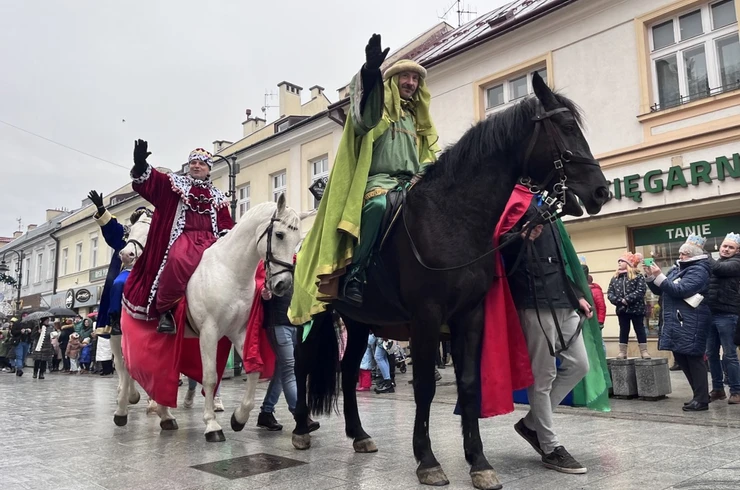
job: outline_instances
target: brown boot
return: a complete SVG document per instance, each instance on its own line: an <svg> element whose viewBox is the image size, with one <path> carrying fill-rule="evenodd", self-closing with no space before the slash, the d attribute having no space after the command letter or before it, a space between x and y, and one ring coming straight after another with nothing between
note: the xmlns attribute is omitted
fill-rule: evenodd
<svg viewBox="0 0 740 490"><path fill-rule="evenodd" d="M625 359L627 358L627 354L628 344L619 343L619 354L617 355L617 359Z"/></svg>
<svg viewBox="0 0 740 490"><path fill-rule="evenodd" d="M651 357L648 351L647 347L647 343L642 343L638 344L640 352L641 358L644 359L651 359Z"/></svg>
<svg viewBox="0 0 740 490"><path fill-rule="evenodd" d="M727 398L724 389L720 390L712 390L710 393L710 403L716 401L720 400L724 400Z"/></svg>
<svg viewBox="0 0 740 490"><path fill-rule="evenodd" d="M736 394L731 394L728 400L728 404L740 404L740 393L734 393Z"/></svg>

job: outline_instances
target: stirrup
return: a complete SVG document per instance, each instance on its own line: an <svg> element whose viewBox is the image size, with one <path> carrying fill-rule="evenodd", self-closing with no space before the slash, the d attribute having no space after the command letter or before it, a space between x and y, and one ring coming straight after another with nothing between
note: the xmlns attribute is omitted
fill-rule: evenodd
<svg viewBox="0 0 740 490"><path fill-rule="evenodd" d="M157 333L170 334L176 334L176 323L173 315L171 310L164 313L160 316L159 322L157 328Z"/></svg>
<svg viewBox="0 0 740 490"><path fill-rule="evenodd" d="M362 282L355 278L349 278L344 285L341 300L355 307L361 307L363 302Z"/></svg>

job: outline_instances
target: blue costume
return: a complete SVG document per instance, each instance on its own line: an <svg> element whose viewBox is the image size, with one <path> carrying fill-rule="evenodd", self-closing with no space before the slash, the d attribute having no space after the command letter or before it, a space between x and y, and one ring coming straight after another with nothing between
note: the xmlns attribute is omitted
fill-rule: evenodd
<svg viewBox="0 0 740 490"><path fill-rule="evenodd" d="M104 338L110 338L110 335L121 335L119 321L114 322L118 328L113 329L110 320L110 313L118 313L120 319L121 299L124 277L121 283L115 298L113 293L115 282L125 272L125 276L128 277L128 271L121 271L122 267L122 262L119 255L120 250L124 248L126 243L125 238L127 234L126 227L119 222L107 209L101 216L93 216L100 227L105 241L114 251L110 263L100 301L98 312L96 333Z"/></svg>

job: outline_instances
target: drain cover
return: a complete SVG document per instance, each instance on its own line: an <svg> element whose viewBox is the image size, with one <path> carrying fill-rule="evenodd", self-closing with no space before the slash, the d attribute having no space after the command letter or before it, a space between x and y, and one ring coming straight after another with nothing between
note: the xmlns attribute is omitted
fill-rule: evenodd
<svg viewBox="0 0 740 490"><path fill-rule="evenodd" d="M280 470L306 464L305 462L279 456L263 453L256 454L192 466L192 468L223 477L229 479L237 479Z"/></svg>

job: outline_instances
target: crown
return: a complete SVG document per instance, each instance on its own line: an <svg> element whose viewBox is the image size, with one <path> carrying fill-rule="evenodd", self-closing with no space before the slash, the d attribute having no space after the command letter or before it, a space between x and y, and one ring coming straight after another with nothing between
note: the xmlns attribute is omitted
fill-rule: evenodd
<svg viewBox="0 0 740 490"><path fill-rule="evenodd" d="M699 248L703 249L704 246L706 242L706 238L693 234L691 234L687 237L686 242L688 244L693 245Z"/></svg>
<svg viewBox="0 0 740 490"><path fill-rule="evenodd" d="M211 168L213 164L212 154L204 149L202 148L196 148L191 152L189 156L188 161L189 162L193 160L199 160L205 163Z"/></svg>
<svg viewBox="0 0 740 490"><path fill-rule="evenodd" d="M738 244L740 244L740 234L737 234L733 232L731 232L726 235L725 240L733 241L734 242Z"/></svg>

